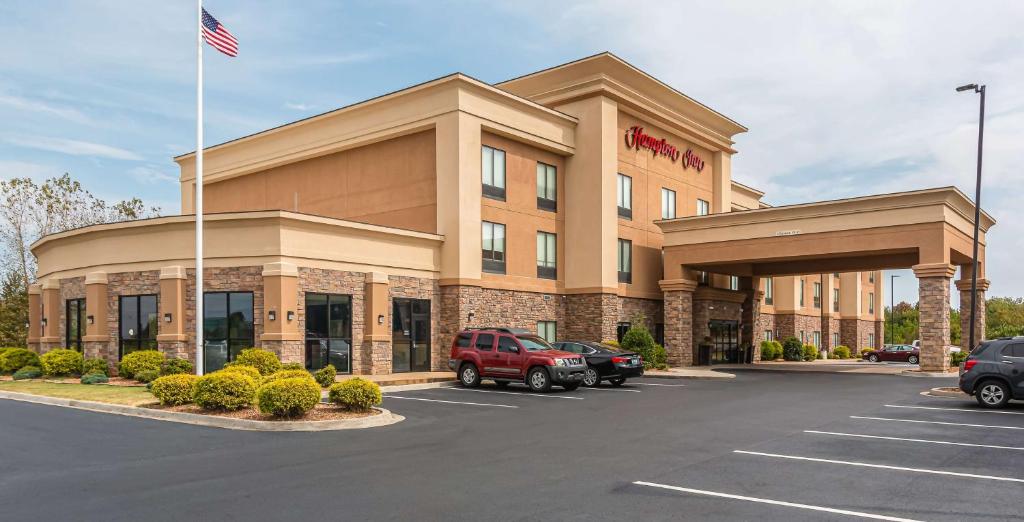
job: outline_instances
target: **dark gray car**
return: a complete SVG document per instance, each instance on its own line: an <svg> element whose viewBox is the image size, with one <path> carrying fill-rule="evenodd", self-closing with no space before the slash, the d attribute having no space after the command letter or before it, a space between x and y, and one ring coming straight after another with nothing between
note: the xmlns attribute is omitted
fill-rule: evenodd
<svg viewBox="0 0 1024 522"><path fill-rule="evenodd" d="M966 393L974 396L980 405L990 408L1004 407L1010 399L1024 400L1024 336L1000 338L983 342L975 348L961 366L959 388Z"/></svg>

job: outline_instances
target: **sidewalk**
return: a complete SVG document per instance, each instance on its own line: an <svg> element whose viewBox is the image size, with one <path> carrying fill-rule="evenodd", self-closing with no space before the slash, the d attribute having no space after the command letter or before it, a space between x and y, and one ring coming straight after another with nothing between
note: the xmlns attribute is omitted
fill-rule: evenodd
<svg viewBox="0 0 1024 522"><path fill-rule="evenodd" d="M450 371L436 371L434 372L418 372L398 373L378 375L339 375L336 380L340 382L357 377L374 382L382 387L449 382L453 382L457 379L455 373Z"/></svg>
<svg viewBox="0 0 1024 522"><path fill-rule="evenodd" d="M921 372L916 365L904 363L889 364L885 363L876 363L860 360L816 360L808 362L778 361L763 361L750 364L737 364L717 365L713 368L730 371L773 371L796 372L839 373L914 376L921 377L957 377L957 372L952 372L947 374L937 373Z"/></svg>
<svg viewBox="0 0 1024 522"><path fill-rule="evenodd" d="M657 378L686 379L734 379L735 375L719 370L724 369L720 366L716 366L714 371L708 367L702 367L671 368L668 370L645 370L644 377Z"/></svg>

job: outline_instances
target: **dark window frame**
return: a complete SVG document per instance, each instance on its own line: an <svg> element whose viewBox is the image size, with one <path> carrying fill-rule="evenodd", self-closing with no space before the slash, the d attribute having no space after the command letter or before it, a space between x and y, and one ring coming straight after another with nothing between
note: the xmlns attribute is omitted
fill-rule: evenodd
<svg viewBox="0 0 1024 522"><path fill-rule="evenodd" d="M557 278L557 234L543 231L537 231L538 238L537 267L537 278L556 280ZM547 246L549 235L553 240L555 254L552 266L548 266L546 260L542 262L540 257L540 239L542 235ZM547 254L547 248L545 245L545 254Z"/></svg>
<svg viewBox="0 0 1024 522"><path fill-rule="evenodd" d="M65 348L73 349L82 353L83 349L82 340L86 326L86 298L75 298L65 300ZM71 333L72 327L72 308L75 307L74 316L77 322L76 335L73 339Z"/></svg>
<svg viewBox="0 0 1024 522"><path fill-rule="evenodd" d="M481 232L482 246L482 270L489 273L506 274L507 256L507 229L505 224L486 221L482 221ZM495 236L494 231L497 227L501 227L502 232L501 259L496 259L496 254L500 252L494 248ZM492 229L491 240L492 248L489 250L484 247L483 242L483 232L487 225L490 225Z"/></svg>
<svg viewBox="0 0 1024 522"><path fill-rule="evenodd" d="M305 304L304 333L304 365L307 370L318 370L326 366L321 358L320 364L315 366L312 354L313 342L327 342L327 364L333 364L339 374L352 374L352 349L354 310L354 300L352 294L337 294L318 292L305 292L304 297ZM308 304L310 296L322 296L326 298L326 320L327 336L316 335L311 337L310 327L310 309ZM336 337L332 336L331 328L332 316L331 317L332 298L343 302L347 297L348 305L348 311L347 332L343 332L348 336ZM348 351L345 356L348 364L347 368L340 368L331 361L331 351L336 343L347 343Z"/></svg>
<svg viewBox="0 0 1024 522"><path fill-rule="evenodd" d="M817 309L822 309L822 286L820 282L813 282L813 307Z"/></svg>
<svg viewBox="0 0 1024 522"><path fill-rule="evenodd" d="M632 220L632 177L626 175L618 172L617 177L617 210L618 216L625 219ZM624 189L625 181L623 180L628 180L628 190ZM623 206L619 204L619 199L621 199L623 203L629 206Z"/></svg>
<svg viewBox="0 0 1024 522"><path fill-rule="evenodd" d="M118 297L118 360L122 359L127 353L143 350L153 350L158 349L157 336L159 332L159 294L134 294L132 295L122 295ZM127 301L134 301L136 321L135 327L141 334L143 321L142 312L142 299L150 297L154 299L156 318L150 332L150 338L142 338L140 334L134 339L125 339L122 333L124 328L124 312ZM126 352L125 347L134 345L133 349Z"/></svg>
<svg viewBox="0 0 1024 522"><path fill-rule="evenodd" d="M205 359L209 354L205 344L212 341L221 341L226 342L226 357L225 364L233 361L236 354L232 353L231 346L233 342L248 341L247 347L255 347L255 327L256 323L255 304L255 297L253 291L212 291L203 293L204 303L204 325L206 322L206 314L209 309L206 302L206 298L216 295L225 295L226 299L225 308L226 312L225 316L226 324L226 337L222 338L212 338L207 336L204 330L204 334L204 370L209 372L209 366ZM247 294L250 296L252 324L250 330L253 336L247 337L232 337L230 324L232 312L231 299L231 294L237 294L242 295Z"/></svg>
<svg viewBox="0 0 1024 522"><path fill-rule="evenodd" d="M773 305L774 299L774 282L772 277L768 277L766 280L766 289L764 299L764 305Z"/></svg>
<svg viewBox="0 0 1024 522"><path fill-rule="evenodd" d="M537 161L537 205L538 209L557 212L557 167L543 162ZM544 168L544 176L545 180L543 186L545 189L545 195L541 196L541 169ZM552 174L550 187L547 179L549 171ZM552 198L546 197L549 191L554 197Z"/></svg>
<svg viewBox="0 0 1024 522"><path fill-rule="evenodd" d="M481 175L482 195L487 198L505 201L507 196L506 187L507 189L507 154L505 150L487 145L482 145L481 150ZM494 176L495 152L500 152L502 160L502 186L487 184L484 180L484 173L483 162L485 158L484 149L490 149L492 153L491 171L492 175L492 182Z"/></svg>
<svg viewBox="0 0 1024 522"><path fill-rule="evenodd" d="M632 241L620 238L618 241L618 257L617 268L618 282L621 283L632 284ZM625 257L625 262L623 257L624 246L629 255Z"/></svg>

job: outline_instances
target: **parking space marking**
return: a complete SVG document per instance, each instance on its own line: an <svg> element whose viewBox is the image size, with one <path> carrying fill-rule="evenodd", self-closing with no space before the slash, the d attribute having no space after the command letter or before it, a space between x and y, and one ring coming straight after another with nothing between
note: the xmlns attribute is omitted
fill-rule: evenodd
<svg viewBox="0 0 1024 522"><path fill-rule="evenodd" d="M857 416L849 416L853 419L872 420L927 424L943 425L969 427L1020 430L1024 430L1024 427L1011 426L991 425L960 423L933 421L916 420L908 419L899 419L879 417Z"/></svg>
<svg viewBox="0 0 1024 522"><path fill-rule="evenodd" d="M896 437L846 433L811 430L805 430L804 433L848 437L889 440L909 442L928 443L944 445L949 445L995 449L1015 450L1024 451L1024 447L1016 447L993 445L964 443L960 442L907 438Z"/></svg>
<svg viewBox="0 0 1024 522"><path fill-rule="evenodd" d="M930 474L999 481L1024 483L1024 479L1009 477L1003 477L956 472L937 470L918 468L914 468L857 462L788 455L746 451L742 450L734 450L734 453L774 458L845 465L899 471L903 471Z"/></svg>
<svg viewBox="0 0 1024 522"><path fill-rule="evenodd" d="M759 503L779 506L845 515L878 520L901 522L921 522L916 520L841 509L797 503L718 492L640 481L633 481L634 485L644 486L700 495Z"/></svg>
<svg viewBox="0 0 1024 522"><path fill-rule="evenodd" d="M670 387L684 387L688 385L682 384L670 384L650 383L632 382L631 385L653 386Z"/></svg>
<svg viewBox="0 0 1024 522"><path fill-rule="evenodd" d="M1024 412L998 410L992 409L980 409L958 408L931 407L925 406L901 405L892 405L886 404L885 407L894 408L919 409L929 410L950 411L977 413L992 413L999 414L1024 415Z"/></svg>
<svg viewBox="0 0 1024 522"><path fill-rule="evenodd" d="M419 401L453 404L491 407L512 408L517 408L520 406L499 404L481 403L456 401L452 401L436 399L431 399L415 397L409 397L390 395L385 395L385 398L392 399L414 400Z"/></svg>
<svg viewBox="0 0 1024 522"><path fill-rule="evenodd" d="M587 387L580 387L579 390L596 391L603 391L622 392L641 393L640 390L635 390L616 388Z"/></svg>
<svg viewBox="0 0 1024 522"><path fill-rule="evenodd" d="M486 390L462 388L458 388L452 387L445 390L458 391L462 391L484 393L488 393L503 394L529 397L550 398L563 399L584 400L584 397L578 397L559 395L555 395L527 392L515 392L496 390Z"/></svg>

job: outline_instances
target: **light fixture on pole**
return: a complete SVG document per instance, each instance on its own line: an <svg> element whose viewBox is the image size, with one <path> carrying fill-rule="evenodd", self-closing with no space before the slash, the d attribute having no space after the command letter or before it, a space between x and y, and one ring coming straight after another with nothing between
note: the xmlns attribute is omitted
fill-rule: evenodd
<svg viewBox="0 0 1024 522"><path fill-rule="evenodd" d="M977 153L977 163L974 226L971 285L971 301L969 323L969 339L967 351L974 349L976 338L976 331L975 327L977 310L977 303L978 254L981 199L981 191L982 169L985 97L986 85L968 84L955 88L958 93L972 90L980 95L979 126Z"/></svg>

